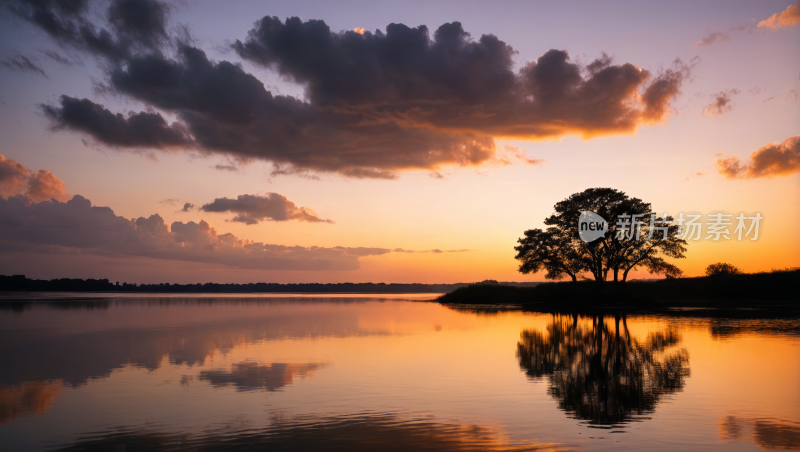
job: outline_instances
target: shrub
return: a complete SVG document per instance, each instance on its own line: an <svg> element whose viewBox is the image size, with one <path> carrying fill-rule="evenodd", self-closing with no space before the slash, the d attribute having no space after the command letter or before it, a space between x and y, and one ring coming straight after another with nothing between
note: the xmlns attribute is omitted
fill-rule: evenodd
<svg viewBox="0 0 800 452"><path fill-rule="evenodd" d="M730 275L743 274L743 271L737 267L731 264L727 263L716 263L708 266L705 270L705 276L715 276Z"/></svg>

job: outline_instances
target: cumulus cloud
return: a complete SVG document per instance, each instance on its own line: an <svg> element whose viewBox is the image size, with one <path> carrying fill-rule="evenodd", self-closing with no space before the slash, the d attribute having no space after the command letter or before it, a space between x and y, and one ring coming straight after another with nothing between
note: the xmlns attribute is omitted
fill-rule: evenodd
<svg viewBox="0 0 800 452"><path fill-rule="evenodd" d="M355 247L309 247L274 245L240 239L230 233L220 234L206 222L175 222L169 227L157 213L147 218L128 219L115 215L111 208L93 206L89 200L77 195L65 203L53 200L36 203L21 194L0 201L0 249L45 253L76 253L127 256L139 256L152 258L221 264L234 268L273 270L356 270L360 257L387 254L391 249Z"/></svg>
<svg viewBox="0 0 800 452"><path fill-rule="evenodd" d="M693 44L695 47L711 45L716 43L730 41L731 37L727 34L723 32L716 31L708 34L698 41Z"/></svg>
<svg viewBox="0 0 800 452"><path fill-rule="evenodd" d="M726 157L721 154L716 162L716 166L719 173L730 179L741 178L756 178L782 176L800 172L800 135L788 138L781 143L772 143L762 147L751 154L749 162L744 164L736 157Z"/></svg>
<svg viewBox="0 0 800 452"><path fill-rule="evenodd" d="M772 16L758 23L758 27L762 28L773 29L786 28L800 25L800 1L798 3L791 5L780 13L773 14Z"/></svg>
<svg viewBox="0 0 800 452"><path fill-rule="evenodd" d="M53 199L63 200L67 198L66 193L66 184L48 170L39 170L31 174L28 183L28 189L26 196L35 201L39 201Z"/></svg>
<svg viewBox="0 0 800 452"><path fill-rule="evenodd" d="M28 58L20 54L18 54L13 57L0 60L0 63L7 68L14 70L37 73L47 78L49 78L45 72Z"/></svg>
<svg viewBox="0 0 800 452"><path fill-rule="evenodd" d="M294 220L299 221L333 223L333 221L321 219L310 209L303 207L298 207L284 196L277 193L269 193L265 196L253 195L239 195L236 199L226 198L217 198L212 202L204 205L199 209L206 212L229 212L237 214L231 221L244 223L250 225L256 224L262 221L285 221Z"/></svg>
<svg viewBox="0 0 800 452"><path fill-rule="evenodd" d="M475 39L457 22L443 24L431 33L426 26L412 27L391 23L384 31L332 31L324 21L264 16L233 48L241 58L274 70L306 88L306 100L271 93L259 80L236 63L210 60L201 49L166 34L169 8L154 0L112 0L108 12L108 29L92 26L82 3L68 10L50 2L12 1L12 10L63 43L104 59L109 89L179 118L169 125L158 112L116 114L89 100L63 96L56 105L41 106L56 128L78 131L112 147L187 148L244 160L259 159L272 162L284 175L326 171L357 178L393 178L400 169L438 170L442 165L477 165L495 158L497 137L532 140L576 135L585 138L635 132L639 127L664 122L691 66L678 61L671 67L654 73L628 63L614 64L606 54L585 66L571 60L566 50L552 50L515 72L513 48L490 33ZM119 12L128 3L136 5L145 21ZM165 42L170 42L175 53L167 55Z"/></svg>
<svg viewBox="0 0 800 452"><path fill-rule="evenodd" d="M31 171L25 166L13 159L8 159L0 153L0 197L10 197L18 195L24 195L37 202L50 199L65 200L69 198L66 192L66 184L48 170Z"/></svg>
<svg viewBox="0 0 800 452"><path fill-rule="evenodd" d="M187 202L186 202L181 210L183 212L188 212L192 210L195 207L194 204Z"/></svg>
<svg viewBox="0 0 800 452"><path fill-rule="evenodd" d="M734 88L726 91L721 91L713 95L713 99L712 102L703 107L702 113L704 116L713 117L732 110L734 104L731 96L741 93L739 89Z"/></svg>

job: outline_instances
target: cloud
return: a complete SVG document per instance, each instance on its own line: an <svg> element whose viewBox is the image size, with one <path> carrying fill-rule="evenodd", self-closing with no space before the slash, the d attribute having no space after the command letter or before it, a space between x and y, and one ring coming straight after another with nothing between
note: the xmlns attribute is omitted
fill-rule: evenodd
<svg viewBox="0 0 800 452"><path fill-rule="evenodd" d="M356 247L309 247L274 245L240 239L230 233L220 234L206 222L174 222L169 228L158 214L146 218L128 219L115 215L111 208L93 206L89 200L77 194L66 203L53 200L36 203L26 196L18 195L0 201L0 249L10 251L48 253L73 253L118 256L138 256L161 259L221 264L233 268L272 270L356 270L360 257L387 254L391 249Z"/></svg>
<svg viewBox="0 0 800 452"><path fill-rule="evenodd" d="M106 18L111 29L96 27L91 21L89 0L51 1L27 0L14 0L5 5L12 13L45 31L48 35L61 45L68 45L101 57L118 64L138 52L144 51L157 52L164 46L168 38L166 30L169 8L167 4L156 0L111 0L106 11Z"/></svg>
<svg viewBox="0 0 800 452"><path fill-rule="evenodd" d="M446 165L476 165L491 161L496 155L495 138L535 140L576 135L585 138L634 132L640 127L664 122L692 65L677 61L668 69L651 72L628 63L615 65L606 54L585 66L572 61L565 50L550 50L515 72L513 48L490 33L473 39L458 22L445 23L431 33L425 25L413 28L391 23L384 32L332 31L324 21L263 17L243 41L237 40L232 47L241 58L276 71L306 88L305 100L274 94L239 64L210 60L201 49L166 34L169 8L155 1L114 0L108 10L110 29L93 27L81 5L68 10L31 0L12 2L12 10L65 44L104 59L109 89L179 118L169 125L158 112L116 114L89 100L62 96L58 105L41 106L57 130L73 130L92 136L97 142L121 148L190 149L245 160L259 159L271 162L284 174L330 172L356 178L395 178L398 171L412 169L435 171ZM119 12L124 2L136 3L149 19L129 24ZM164 51L168 40L176 51L168 56ZM54 20L40 20L40 12Z"/></svg>
<svg viewBox="0 0 800 452"><path fill-rule="evenodd" d="M181 212L187 212L191 211L191 209L195 207L194 204L187 202L186 202L181 210Z"/></svg>
<svg viewBox="0 0 800 452"><path fill-rule="evenodd" d="M70 129L87 133L105 144L124 147L151 148L167 149L172 148L184 148L190 145L191 141L183 125L178 123L168 124L159 113L142 112L130 114L127 118L120 114L115 114L106 109L102 105L96 104L87 99L79 99L66 96L61 96L60 102L61 106L41 105L42 111L52 122L51 129L56 130Z"/></svg>
<svg viewBox="0 0 800 452"><path fill-rule="evenodd" d="M758 27L761 28L775 29L786 28L800 25L800 2L789 6L783 12L774 14L770 17L758 23Z"/></svg>
<svg viewBox="0 0 800 452"><path fill-rule="evenodd" d="M788 138L779 144L772 143L762 147L750 155L750 161L743 165L737 157L726 157L720 154L715 164L719 173L730 179L743 178L747 179L788 175L800 172L800 135Z"/></svg>
<svg viewBox="0 0 800 452"><path fill-rule="evenodd" d="M496 153L495 159L499 164L508 165L516 163L524 163L536 166L542 165L547 162L546 160L527 157L527 151L518 147L507 145Z"/></svg>
<svg viewBox="0 0 800 452"><path fill-rule="evenodd" d="M303 207L298 207L284 196L277 193L269 193L265 196L253 195L239 195L236 199L224 198L217 198L212 202L204 205L199 209L205 212L231 212L237 214L231 221L244 223L250 225L256 224L262 221L284 221L295 220L299 221L333 223L333 221L321 219L310 209Z"/></svg>
<svg viewBox="0 0 800 452"><path fill-rule="evenodd" d="M0 197L10 197L18 195L24 195L37 202L51 199L64 200L70 198L66 193L66 184L47 170L31 171L25 166L13 159L8 159L0 153Z"/></svg>
<svg viewBox="0 0 800 452"><path fill-rule="evenodd" d="M63 56L57 52L49 49L39 49L40 54L41 53L50 59L58 63L66 66L70 66L76 63L75 62Z"/></svg>
<svg viewBox="0 0 800 452"><path fill-rule="evenodd" d="M735 88L725 91L721 91L713 95L713 101L707 105L703 107L702 115L710 117L716 116L732 110L733 106L732 96L740 93L740 90Z"/></svg>
<svg viewBox="0 0 800 452"><path fill-rule="evenodd" d="M40 170L31 174L28 183L28 190L26 194L29 198L35 201L40 201L54 199L63 200L67 198L66 193L66 184L48 170Z"/></svg>
<svg viewBox="0 0 800 452"><path fill-rule="evenodd" d="M785 100L795 102L799 100L800 99L800 95L797 90L798 89L790 89L785 98Z"/></svg>
<svg viewBox="0 0 800 452"><path fill-rule="evenodd" d="M37 73L47 78L49 78L45 72L28 58L20 54L18 54L13 57L5 59L0 61L1 64L9 69Z"/></svg>
<svg viewBox="0 0 800 452"><path fill-rule="evenodd" d="M716 31L709 34L705 36L700 40L694 43L693 46L697 47L711 45L720 42L726 42L731 40L731 37L727 34L723 32Z"/></svg>
<svg viewBox="0 0 800 452"><path fill-rule="evenodd" d="M234 172L239 170L239 167L233 164L226 164L228 165L222 164L217 164L213 166L214 169Z"/></svg>
<svg viewBox="0 0 800 452"><path fill-rule="evenodd" d="M355 27L357 28L353 29L354 32L362 35L364 34L366 30L362 27Z"/></svg>

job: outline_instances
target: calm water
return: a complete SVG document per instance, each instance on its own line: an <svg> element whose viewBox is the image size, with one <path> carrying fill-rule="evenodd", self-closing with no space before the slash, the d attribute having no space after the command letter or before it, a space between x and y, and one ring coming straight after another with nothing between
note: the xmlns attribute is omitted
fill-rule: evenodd
<svg viewBox="0 0 800 452"><path fill-rule="evenodd" d="M99 300L0 302L0 448L4 450L252 450L532 450L799 450L800 442L800 321L728 320L679 317L592 318L516 312L476 313L420 301L433 296L382 298L339 296L334 298L136 297Z"/></svg>

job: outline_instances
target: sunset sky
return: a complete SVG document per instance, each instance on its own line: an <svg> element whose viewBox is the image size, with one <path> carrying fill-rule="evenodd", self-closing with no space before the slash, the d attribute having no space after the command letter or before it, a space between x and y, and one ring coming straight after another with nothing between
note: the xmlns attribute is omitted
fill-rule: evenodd
<svg viewBox="0 0 800 452"><path fill-rule="evenodd" d="M762 215L758 240L689 241L686 258L673 262L689 276L699 276L707 265L722 260L752 272L800 265L800 4L787 1L629 2L316 2L107 0L15 0L0 3L0 274L37 278L98 278L139 283L258 282L401 282L450 283L482 280L541 281L544 274L520 275L513 247L526 229L541 228L555 203L590 187L611 187L651 203L657 212Z"/></svg>

